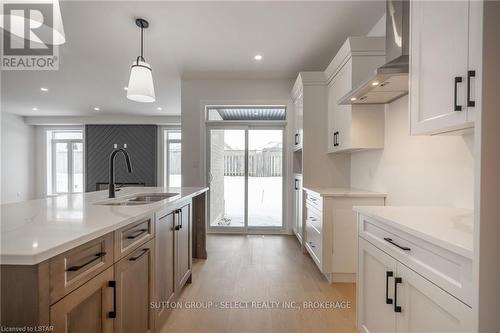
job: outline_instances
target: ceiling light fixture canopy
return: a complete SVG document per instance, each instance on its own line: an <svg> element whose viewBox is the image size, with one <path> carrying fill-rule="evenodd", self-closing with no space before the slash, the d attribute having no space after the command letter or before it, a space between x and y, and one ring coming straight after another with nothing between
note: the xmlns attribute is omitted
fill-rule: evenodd
<svg viewBox="0 0 500 333"><path fill-rule="evenodd" d="M144 38L143 34L144 30L149 27L149 22L139 17L135 22L137 26L141 29L140 48L140 55L132 64L129 82L127 92L127 98L137 102L150 103L155 101L155 94L151 66L144 60Z"/></svg>

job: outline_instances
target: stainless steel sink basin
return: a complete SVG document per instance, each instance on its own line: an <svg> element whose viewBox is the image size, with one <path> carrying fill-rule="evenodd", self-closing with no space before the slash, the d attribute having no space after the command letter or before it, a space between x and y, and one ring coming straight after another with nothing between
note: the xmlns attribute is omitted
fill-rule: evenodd
<svg viewBox="0 0 500 333"><path fill-rule="evenodd" d="M151 202L140 202L124 201L120 201L118 202L111 202L97 203L98 205L115 206L133 206L142 205L150 203Z"/></svg>
<svg viewBox="0 0 500 333"><path fill-rule="evenodd" d="M156 194L146 194L138 195L132 198L128 199L128 202L155 202L159 201L178 195L178 193L160 193Z"/></svg>
<svg viewBox="0 0 500 333"><path fill-rule="evenodd" d="M140 194L126 198L122 198L122 199L118 201L112 200L114 201L97 202L99 203L95 203L99 205L114 206L133 206L149 204L170 198L178 195L178 193L151 193L147 194Z"/></svg>

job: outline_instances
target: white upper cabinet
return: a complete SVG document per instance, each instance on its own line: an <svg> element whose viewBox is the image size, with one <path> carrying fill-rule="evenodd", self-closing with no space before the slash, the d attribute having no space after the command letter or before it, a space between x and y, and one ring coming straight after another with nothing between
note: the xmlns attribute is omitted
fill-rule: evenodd
<svg viewBox="0 0 500 333"><path fill-rule="evenodd" d="M411 1L410 14L410 124L412 135L437 134L467 129L474 127L474 109L480 108L478 99L480 88L479 82L481 45L477 45L481 39L481 14L477 7L481 7L482 3L475 1Z"/></svg>
<svg viewBox="0 0 500 333"><path fill-rule="evenodd" d="M339 105L339 100L367 78L373 75L375 69L385 63L384 37L350 37L345 42L326 70L326 75L328 79L328 153L345 152L358 150L383 148L384 140L384 105Z"/></svg>

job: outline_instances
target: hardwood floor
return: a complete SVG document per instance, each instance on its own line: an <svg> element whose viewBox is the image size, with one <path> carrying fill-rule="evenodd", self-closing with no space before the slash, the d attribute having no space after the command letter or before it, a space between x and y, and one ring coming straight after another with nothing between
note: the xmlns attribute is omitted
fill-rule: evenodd
<svg viewBox="0 0 500 333"><path fill-rule="evenodd" d="M207 235L208 260L196 260L193 264L193 283L186 285L179 300L183 308L177 308L171 313L161 333L183 332L331 332L357 332L355 325L355 284L329 284L319 271L309 256L300 252L299 242L292 236ZM258 302L281 301L275 309L256 309L256 305L261 303L248 304L248 308L221 309L222 305L229 304L241 306L251 301ZM350 308L309 309L303 308L303 302L328 302L332 306L344 305L350 300ZM206 308L198 308L202 306L208 306L209 302L229 302ZM191 305L190 301L198 301L197 308L191 309L186 308L186 304ZM295 302L295 308L284 308L283 302Z"/></svg>

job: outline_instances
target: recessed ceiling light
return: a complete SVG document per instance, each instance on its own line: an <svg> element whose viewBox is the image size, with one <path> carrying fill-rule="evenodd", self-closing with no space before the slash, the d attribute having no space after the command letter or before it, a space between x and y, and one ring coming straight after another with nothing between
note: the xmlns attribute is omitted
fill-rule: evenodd
<svg viewBox="0 0 500 333"><path fill-rule="evenodd" d="M100 108L98 107L94 107L93 110L96 111L100 111Z"/></svg>
<svg viewBox="0 0 500 333"><path fill-rule="evenodd" d="M128 87L126 86L123 88L126 92L128 89Z"/></svg>
<svg viewBox="0 0 500 333"><path fill-rule="evenodd" d="M45 87L41 87L40 90L43 92L48 92L49 89Z"/></svg>
<svg viewBox="0 0 500 333"><path fill-rule="evenodd" d="M379 83L378 81L374 81L373 83L372 81L372 86L376 86L380 84Z"/></svg>
<svg viewBox="0 0 500 333"><path fill-rule="evenodd" d="M258 61L262 60L263 58L263 56L259 54L258 54L254 56L254 59Z"/></svg>
<svg viewBox="0 0 500 333"><path fill-rule="evenodd" d="M38 108L37 107L33 107L32 110L34 111L38 111Z"/></svg>
<svg viewBox="0 0 500 333"><path fill-rule="evenodd" d="M159 111L162 111L162 107L157 107L158 112Z"/></svg>
<svg viewBox="0 0 500 333"><path fill-rule="evenodd" d="M350 98L351 101L355 101L358 99L355 97Z"/></svg>

